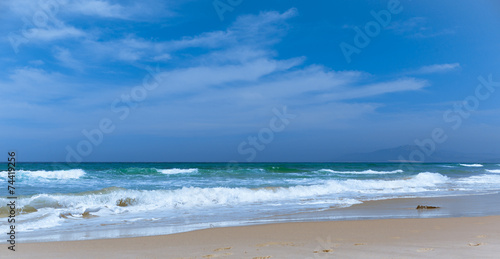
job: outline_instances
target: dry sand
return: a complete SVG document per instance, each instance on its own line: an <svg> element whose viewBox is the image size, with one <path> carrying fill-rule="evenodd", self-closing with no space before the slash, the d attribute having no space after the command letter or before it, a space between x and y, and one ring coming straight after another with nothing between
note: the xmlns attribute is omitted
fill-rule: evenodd
<svg viewBox="0 0 500 259"><path fill-rule="evenodd" d="M6 245L2 245L1 258L254 258L426 258L500 258L500 215L480 217L414 219L390 219L295 223L285 223L239 227L215 228L162 236L97 240L18 244L16 253L7 250Z"/></svg>

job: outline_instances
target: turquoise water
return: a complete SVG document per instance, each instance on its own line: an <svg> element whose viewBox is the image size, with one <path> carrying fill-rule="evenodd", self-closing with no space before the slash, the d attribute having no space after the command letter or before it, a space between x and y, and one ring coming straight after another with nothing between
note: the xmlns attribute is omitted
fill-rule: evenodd
<svg viewBox="0 0 500 259"><path fill-rule="evenodd" d="M339 163L260 163L244 164L208 163L84 163L80 164L48 163L25 163L17 165L16 183L17 207L21 209L16 221L21 241L75 240L165 234L217 226L226 226L300 220L313 220L316 212L351 206L364 201L404 197L428 197L496 193L500 191L500 164L427 164L415 165L356 163L352 164ZM7 165L0 174L0 186L7 186ZM0 204L8 204L6 191L0 194ZM5 218L8 212L5 206L0 208L0 217ZM8 227L7 221L0 218L0 228Z"/></svg>

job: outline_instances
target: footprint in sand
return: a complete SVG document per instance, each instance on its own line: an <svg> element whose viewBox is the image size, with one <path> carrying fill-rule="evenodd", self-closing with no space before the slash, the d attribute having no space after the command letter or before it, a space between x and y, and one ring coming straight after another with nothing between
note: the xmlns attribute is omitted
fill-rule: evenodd
<svg viewBox="0 0 500 259"><path fill-rule="evenodd" d="M435 249L433 248L421 248L416 251L418 252L427 252L432 251Z"/></svg>
<svg viewBox="0 0 500 259"><path fill-rule="evenodd" d="M205 258L214 258L218 257L225 256L233 255L233 253L225 253L223 254L217 255L213 255L209 254L211 255L205 255L201 257Z"/></svg>
<svg viewBox="0 0 500 259"><path fill-rule="evenodd" d="M329 253L335 251L332 249L323 249L325 250L321 250L321 252L325 253ZM313 251L313 253L320 253L320 251Z"/></svg>
<svg viewBox="0 0 500 259"><path fill-rule="evenodd" d="M255 246L259 247L276 246L297 246L297 245L291 242L267 242L269 243L258 244Z"/></svg>
<svg viewBox="0 0 500 259"><path fill-rule="evenodd" d="M233 247L225 247L221 248L219 248L212 250L216 252L220 251L229 250Z"/></svg>

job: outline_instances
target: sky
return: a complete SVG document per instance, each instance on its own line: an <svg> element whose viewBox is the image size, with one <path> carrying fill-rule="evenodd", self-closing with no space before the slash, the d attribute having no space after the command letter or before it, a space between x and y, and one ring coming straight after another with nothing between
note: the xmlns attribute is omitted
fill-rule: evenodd
<svg viewBox="0 0 500 259"><path fill-rule="evenodd" d="M0 33L0 152L16 151L19 161L65 162L207 162L334 161L341 155L421 143L422 149L443 149L457 152L500 154L500 3L496 1L357 1L163 0L125 1L103 0L0 1L1 18Z"/></svg>

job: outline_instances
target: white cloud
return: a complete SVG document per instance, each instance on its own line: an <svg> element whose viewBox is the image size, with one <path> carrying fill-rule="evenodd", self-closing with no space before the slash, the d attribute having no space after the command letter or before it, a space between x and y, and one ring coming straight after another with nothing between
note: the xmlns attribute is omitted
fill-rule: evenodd
<svg viewBox="0 0 500 259"><path fill-rule="evenodd" d="M0 3L0 7L3 9L9 10L12 14L21 15L25 17L31 18L37 10L44 10L39 6L39 1L27 0L18 0L16 1L1 1ZM55 2L58 3L60 2Z"/></svg>
<svg viewBox="0 0 500 259"><path fill-rule="evenodd" d="M235 44L242 45L251 44L262 45L276 43L283 36L286 31L286 25L285 21L297 15L297 10L293 8L283 13L275 12L264 12L257 15L249 15L241 16L236 20L234 24L225 31L219 31L204 33L198 36L192 37L187 37L181 40L170 42L166 44L165 48L171 51L175 50L195 47L212 48L217 48L231 46Z"/></svg>
<svg viewBox="0 0 500 259"><path fill-rule="evenodd" d="M73 58L73 57L71 53L68 49L58 48L57 47L55 55L55 58L60 61L63 66L79 71L83 71L84 65L79 61Z"/></svg>
<svg viewBox="0 0 500 259"><path fill-rule="evenodd" d="M82 37L86 35L83 31L70 26L66 26L61 28L41 29L42 28L33 29L33 33L30 39L37 40L48 41L52 41L62 39L71 38Z"/></svg>
<svg viewBox="0 0 500 259"><path fill-rule="evenodd" d="M124 8L119 4L112 4L106 1L96 0L87 0L85 1L77 1L71 4L69 8L73 11L86 15L103 17L110 18L125 18L126 14Z"/></svg>
<svg viewBox="0 0 500 259"><path fill-rule="evenodd" d="M128 62L151 60L155 60L155 58L162 57L164 61L171 54L164 52L164 43L157 43L134 37L133 35L130 35L125 38L107 41L101 41L89 39L82 42L82 52L88 53L87 56L102 60L108 60L110 59Z"/></svg>
<svg viewBox="0 0 500 259"><path fill-rule="evenodd" d="M70 84L65 85L61 83L66 81L65 76L60 73L54 72L48 72L42 69L27 67L14 69L9 76L9 81L0 82L0 86L2 86L2 92L7 95L8 95L14 100L32 102L44 102L59 98L69 92L71 92Z"/></svg>
<svg viewBox="0 0 500 259"><path fill-rule="evenodd" d="M176 14L172 11L175 7L192 0L154 0L132 1L123 1L90 0L73 0L69 1L65 0L65 11L71 12L75 14L95 17L116 19L149 21L161 17L170 17Z"/></svg>
<svg viewBox="0 0 500 259"><path fill-rule="evenodd" d="M71 38L77 38L87 36L87 34L82 30L70 25L67 25L62 21L59 18L61 11L67 4L63 1L40 1L20 0L18 1L5 1L4 3L0 3L0 8L2 7L8 10L8 15L17 22L19 27L9 32L10 35L15 38L20 40L20 42L24 44L28 43L47 42Z"/></svg>
<svg viewBox="0 0 500 259"><path fill-rule="evenodd" d="M342 90L337 93L333 93L329 94L323 96L323 98L331 100L343 100L356 99L375 96L389 93L419 90L427 86L428 86L428 82L424 80L420 80L412 78L406 79L399 79L392 81L373 84L355 87L348 87Z"/></svg>
<svg viewBox="0 0 500 259"><path fill-rule="evenodd" d="M296 11L292 9L283 13L269 12L241 17L226 30L207 33L179 40L158 43L130 36L126 38L109 42L99 42L88 39L83 41L84 51L59 47L54 56L61 62L74 69L82 68L80 62L73 57L72 53L79 53L78 57L84 57L132 61L177 58L177 52L187 48L198 48L201 54L185 57L172 68L166 69L157 76L162 82L156 89L149 91L146 99L134 113L125 123L127 129L155 129L160 134L165 134L166 130L187 129L194 131L217 130L221 132L229 128L236 133L268 117L272 108L286 105L304 115L302 124L312 128L325 128L349 125L348 121L376 111L382 104L369 102L366 98L390 93L419 90L427 85L427 81L410 78L397 78L385 81L360 71L336 71L319 64L305 65L305 56L279 60L271 45L280 41L286 32L286 20L295 15ZM124 94L129 94L136 85L129 83L113 86L84 84L60 74L32 68L20 68L12 72L9 82L0 82L0 86L9 86L19 92L27 92L26 96L17 96L32 105L26 116L33 115L34 105L45 105L44 107L63 107L67 117L73 122L86 110L85 120L94 119L90 115L105 113L111 114L110 105ZM137 81L142 83L142 78L149 73L145 70ZM149 123L138 123L145 119Z"/></svg>
<svg viewBox="0 0 500 259"><path fill-rule="evenodd" d="M424 74L443 73L453 71L460 68L460 64L458 63L446 63L444 64L437 64L426 66L424 66L416 70L409 73L410 74Z"/></svg>
<svg viewBox="0 0 500 259"><path fill-rule="evenodd" d="M455 33L455 30L448 28L440 29L436 29L428 25L428 19L424 17L413 17L404 21L394 21L386 28L395 32L396 34L403 35L410 38L428 38Z"/></svg>
<svg viewBox="0 0 500 259"><path fill-rule="evenodd" d="M39 66L46 64L45 63L45 62L41 60L32 60L28 62L32 65Z"/></svg>
<svg viewBox="0 0 500 259"><path fill-rule="evenodd" d="M426 22L427 24L427 19L423 17L413 17L403 21L394 21L389 24L386 29L391 30L399 34L418 31L423 30L428 30L425 26Z"/></svg>
<svg viewBox="0 0 500 259"><path fill-rule="evenodd" d="M187 37L177 40L158 42L149 41L132 35L128 35L124 38L110 41L104 41L88 39L82 43L85 51L91 53L89 56L101 58L111 58L118 60L129 62L134 62L143 60L153 60L160 61L159 57L166 58L171 58L175 52L191 48L195 48L202 49L208 52L206 56L199 56L196 58L206 58L219 59L222 63L236 59L248 58L256 54L261 55L266 52L265 47L277 42L286 32L286 21L297 14L297 10L293 8L283 13L275 12L264 12L258 15L248 15L238 18L237 21L226 30L220 31L207 32L196 36Z"/></svg>
<svg viewBox="0 0 500 259"><path fill-rule="evenodd" d="M161 54L153 57L153 60L156 61L166 61L171 59L172 58L170 54L164 53L166 54Z"/></svg>
<svg viewBox="0 0 500 259"><path fill-rule="evenodd" d="M331 128L348 127L350 121L366 114L374 113L382 104L374 103L367 103L367 98L391 93L420 90L428 85L428 81L411 78L405 78L375 83L364 83L375 80L372 76L356 71L336 71L317 65L302 67L301 59L279 60L269 57L267 52L261 58L230 65L211 62L188 68L168 70L160 73L161 84L148 97L148 105L142 108L144 116L155 118L170 118L166 120L155 120L146 127L152 126L158 133L168 131L172 134L177 130L189 131L214 130L235 133L266 117L272 108L286 105L301 115L298 123L303 128ZM129 124L135 129L142 126L137 120ZM166 121L183 121L174 125Z"/></svg>

